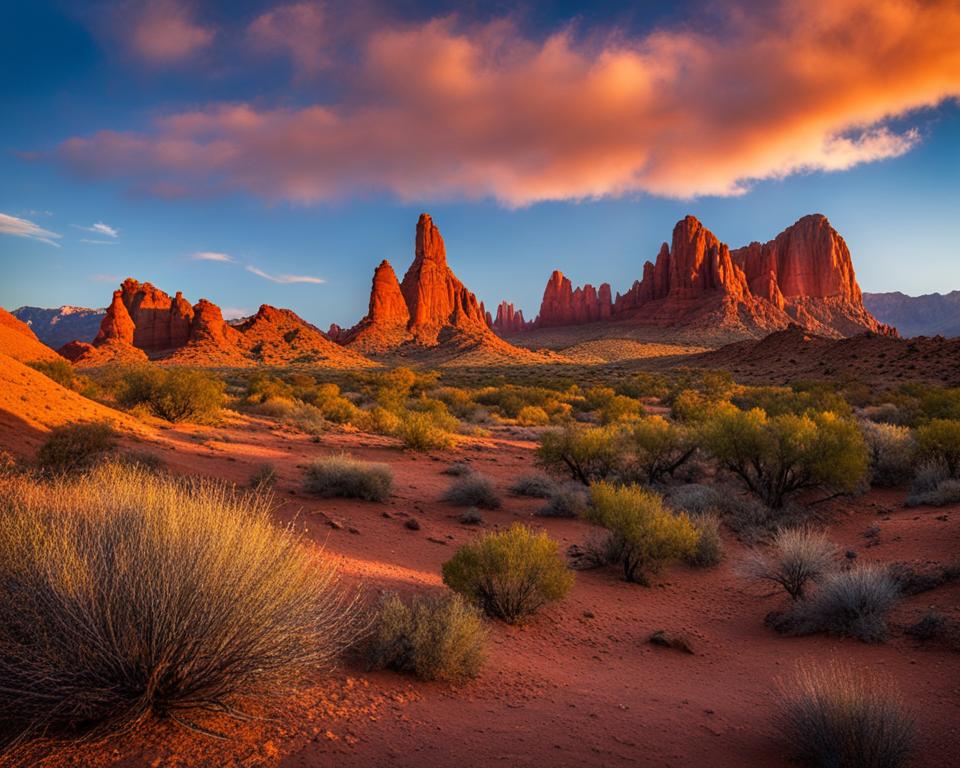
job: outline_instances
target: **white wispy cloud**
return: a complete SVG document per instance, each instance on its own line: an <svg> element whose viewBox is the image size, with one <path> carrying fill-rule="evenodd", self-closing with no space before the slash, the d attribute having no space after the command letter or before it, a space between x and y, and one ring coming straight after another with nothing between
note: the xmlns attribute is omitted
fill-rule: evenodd
<svg viewBox="0 0 960 768"><path fill-rule="evenodd" d="M103 235L107 237L120 237L120 230L115 227L112 227L108 224L104 224L101 220L87 227L85 227L79 224L73 224L77 229L81 229L85 232L92 232L96 235Z"/></svg>
<svg viewBox="0 0 960 768"><path fill-rule="evenodd" d="M95 274L90 276L90 279L95 282L102 283L120 283L122 279L120 276L108 274L104 274Z"/></svg>
<svg viewBox="0 0 960 768"><path fill-rule="evenodd" d="M253 314L253 312L247 308L231 307L223 307L221 310L224 319L229 320L233 320L243 318Z"/></svg>
<svg viewBox="0 0 960 768"><path fill-rule="evenodd" d="M270 274L254 266L246 266L247 271L262 278L276 283L285 284L305 283L314 284L322 284L327 281L323 278L301 275L280 274L274 275Z"/></svg>
<svg viewBox="0 0 960 768"><path fill-rule="evenodd" d="M0 234L4 234L36 240L56 247L60 247L56 240L62 238L60 234L47 230L28 220L6 214L0 213Z"/></svg>
<svg viewBox="0 0 960 768"><path fill-rule="evenodd" d="M101 245L115 245L118 243L114 240L101 240L97 239L81 238L80 242L88 244Z"/></svg>
<svg viewBox="0 0 960 768"><path fill-rule="evenodd" d="M190 256L194 260L209 261L225 263L231 263L236 260L228 254L220 252L204 251L196 252Z"/></svg>

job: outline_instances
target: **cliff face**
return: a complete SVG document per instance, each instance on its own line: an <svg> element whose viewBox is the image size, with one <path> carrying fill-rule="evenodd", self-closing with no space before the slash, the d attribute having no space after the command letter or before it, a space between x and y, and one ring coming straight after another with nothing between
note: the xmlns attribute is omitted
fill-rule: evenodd
<svg viewBox="0 0 960 768"><path fill-rule="evenodd" d="M537 328L586 324L608 319L650 326L719 329L750 333L783 329L793 322L825 336L847 336L866 331L887 334L896 332L876 320L864 307L862 295L856 279L849 250L842 238L822 215L810 215L801 219L768 243L755 243L732 251L691 215L676 224L670 245L663 243L654 262L645 262L641 278L611 302L608 284L596 292L590 284L575 289L558 270L548 280L538 318L531 324Z"/></svg>

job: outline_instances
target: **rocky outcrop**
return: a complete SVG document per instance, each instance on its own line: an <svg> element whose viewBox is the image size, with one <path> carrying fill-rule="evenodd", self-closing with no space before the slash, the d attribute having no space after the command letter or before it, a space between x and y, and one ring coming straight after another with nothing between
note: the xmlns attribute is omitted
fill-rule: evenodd
<svg viewBox="0 0 960 768"><path fill-rule="evenodd" d="M447 265L444 241L429 215L425 213L420 216L417 224L415 244L415 258L399 286L409 314L408 330L415 342L429 346L436 344L440 333L446 327L462 328L476 331L487 330L485 314L474 294L468 291Z"/></svg>
<svg viewBox="0 0 960 768"><path fill-rule="evenodd" d="M336 340L350 348L366 354L385 355L398 351L415 352L427 350L454 355L467 350L479 357L489 350L502 359L513 357L530 359L532 353L517 349L498 338L491 328L494 323L486 309L455 275L447 263L445 245L440 232L428 214L422 214L417 222L413 260L400 283L388 261L381 262L374 274L368 313L355 327L337 334Z"/></svg>
<svg viewBox="0 0 960 768"><path fill-rule="evenodd" d="M589 323L609 319L612 313L611 287L606 282L600 286L599 290L589 283L574 289L570 280L556 269L548 280L543 296L539 317L535 323L536 327L549 327Z"/></svg>
<svg viewBox="0 0 960 768"><path fill-rule="evenodd" d="M770 242L731 250L691 215L676 224L671 244L663 243L654 262L645 262L641 278L611 302L606 283L597 293L589 284L574 290L569 280L556 270L548 280L539 314L532 326L538 328L577 325L610 319L620 322L660 327L705 328L755 335L795 324L827 336L848 336L867 331L882 334L896 333L893 329L878 322L864 307L848 248L842 238L822 215L805 216Z"/></svg>
<svg viewBox="0 0 960 768"><path fill-rule="evenodd" d="M497 314L495 319L488 323L497 334L501 336L512 335L522 332L530 328L531 324L525 321L522 310L517 310L512 303L502 301L497 309Z"/></svg>
<svg viewBox="0 0 960 768"><path fill-rule="evenodd" d="M146 351L153 351L173 349L185 345L189 339L193 308L178 291L174 299L148 282L142 284L132 278L127 278L120 287L122 300L136 329L133 342L136 347Z"/></svg>
<svg viewBox="0 0 960 768"><path fill-rule="evenodd" d="M124 302L122 290L118 290L113 293L113 298L101 323L100 329L93 342L93 346L100 346L110 340L133 345L136 332L136 327Z"/></svg>

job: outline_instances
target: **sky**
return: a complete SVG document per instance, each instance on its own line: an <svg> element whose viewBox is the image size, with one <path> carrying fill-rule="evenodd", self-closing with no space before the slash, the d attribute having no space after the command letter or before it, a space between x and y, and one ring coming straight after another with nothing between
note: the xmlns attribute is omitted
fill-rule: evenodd
<svg viewBox="0 0 960 768"><path fill-rule="evenodd" d="M737 2L493 2L176 0L9 0L0 4L0 245L0 306L106 306L112 290L127 276L218 303L229 317L253 313L262 302L291 308L316 325L353 325L365 312L374 267L387 257L401 277L412 258L416 216L428 210L445 238L450 266L490 309L507 299L534 317L549 273L559 268L577 284L611 282L614 292L627 290L684 214L694 214L730 247L770 239L805 213L823 212L848 242L862 289L917 294L960 289L960 45L960 4L953 0L741 0Z"/></svg>

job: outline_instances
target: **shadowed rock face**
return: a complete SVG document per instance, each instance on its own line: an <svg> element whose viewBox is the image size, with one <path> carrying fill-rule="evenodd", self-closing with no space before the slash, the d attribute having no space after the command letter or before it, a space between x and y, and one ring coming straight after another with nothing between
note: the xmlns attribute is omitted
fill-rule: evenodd
<svg viewBox="0 0 960 768"><path fill-rule="evenodd" d="M728 328L750 332L776 330L794 322L821 334L845 336L862 332L895 333L893 329L878 322L864 307L848 247L822 214L807 215L766 244L755 243L732 251L691 215L676 224L670 245L663 243L655 261L644 264L642 278L611 302L608 284L595 291L589 284L577 289L557 270L547 282L539 315L531 327L548 327L576 325L608 319L662 327L676 326Z"/></svg>

